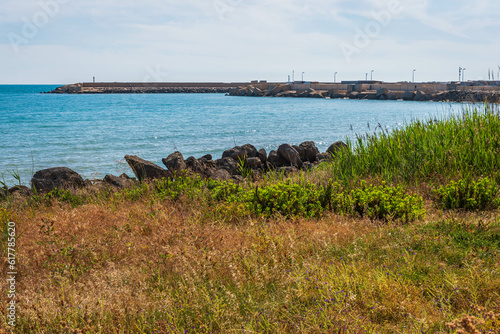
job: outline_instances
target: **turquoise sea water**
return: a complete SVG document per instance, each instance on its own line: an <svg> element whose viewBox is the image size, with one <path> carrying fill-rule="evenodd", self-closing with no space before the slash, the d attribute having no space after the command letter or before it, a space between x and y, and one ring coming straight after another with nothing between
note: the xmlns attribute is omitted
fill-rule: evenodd
<svg viewBox="0 0 500 334"><path fill-rule="evenodd" d="M191 155L198 157L209 153L219 159L223 151L237 145L249 143L268 152L283 143L298 144L307 140L313 140L321 151L325 151L332 142L368 132L373 133L378 124L390 131L415 119L427 119L461 111L463 105L426 102L333 100L315 99L231 97L219 94L63 95L39 94L57 86L13 85L0 85L0 175L10 186L16 182L11 175L13 171L20 173L22 184L28 184L34 171L50 167L63 166L71 168L86 177L102 177L108 174L131 173L123 158L127 154L134 154L161 165L161 159L178 149L186 158Z"/></svg>

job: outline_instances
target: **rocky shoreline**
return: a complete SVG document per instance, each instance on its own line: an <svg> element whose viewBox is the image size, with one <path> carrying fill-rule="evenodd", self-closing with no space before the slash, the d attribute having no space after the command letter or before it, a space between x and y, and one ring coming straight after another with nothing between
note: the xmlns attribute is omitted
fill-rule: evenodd
<svg viewBox="0 0 500 334"><path fill-rule="evenodd" d="M333 89L325 90L310 88L294 89L292 84L271 84L266 87L254 85L250 85L231 91L228 95L235 96L268 97L286 97L309 98L340 99L367 100L393 100L416 101L455 102L471 102L475 103L479 102L500 103L500 92L494 91L455 90L428 92L421 90L394 91L386 88L382 88L375 90L366 90L354 91Z"/></svg>
<svg viewBox="0 0 500 334"><path fill-rule="evenodd" d="M308 83L304 82L284 83L269 83L265 81L253 81L249 83L80 83L61 86L48 93L53 94L179 94L194 93L198 94L221 93L233 96L262 97L286 97L365 100L393 100L416 101L491 103L500 103L500 83L475 82L467 83L390 83L365 81L342 83Z"/></svg>
<svg viewBox="0 0 500 334"><path fill-rule="evenodd" d="M333 143L326 152L320 153L314 142L306 141L299 145L281 144L277 150L271 150L268 155L265 149L257 150L251 143L224 151L221 158L214 160L209 154L197 159L191 156L184 160L182 153L177 151L162 159L165 168L133 155L126 155L125 158L135 177L131 178L124 173L120 176L106 175L103 179L85 180L76 172L66 167L58 167L46 169L36 172L31 180L31 188L22 185L9 188L0 188L0 201L8 196L17 197L25 197L30 196L35 192L39 194L47 193L55 189L76 189L87 188L95 190L110 188L117 190L131 187L140 182L164 178L173 179L180 175L198 175L203 178L223 181L244 182L247 177L257 181L264 173L271 172L287 175L302 170L311 170L321 163L326 162L334 158L338 151L347 148L346 144L340 141Z"/></svg>

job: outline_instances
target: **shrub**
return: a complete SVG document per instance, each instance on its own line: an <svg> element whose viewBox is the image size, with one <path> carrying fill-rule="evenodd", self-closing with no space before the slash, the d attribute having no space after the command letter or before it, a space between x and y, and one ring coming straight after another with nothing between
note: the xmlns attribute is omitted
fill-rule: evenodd
<svg viewBox="0 0 500 334"><path fill-rule="evenodd" d="M50 202L53 200L57 200L61 202L65 202L69 204L73 207L76 207L84 204L85 201L84 201L83 197L76 195L72 194L69 190L59 189L60 188L55 188L55 189L44 195L43 197L46 201Z"/></svg>
<svg viewBox="0 0 500 334"><path fill-rule="evenodd" d="M441 208L448 209L463 209L469 211L493 209L500 207L500 198L498 198L499 188L490 178L481 178L476 181L465 179L461 179L457 181L453 181L446 185L439 187L436 191L438 204Z"/></svg>
<svg viewBox="0 0 500 334"><path fill-rule="evenodd" d="M257 214L262 214L269 216L278 213L284 216L294 216L317 217L325 210L325 191L324 187L315 185L311 183L307 182L301 185L288 182L276 184L261 188L257 187L255 190L248 193L250 209Z"/></svg>
<svg viewBox="0 0 500 334"><path fill-rule="evenodd" d="M245 189L238 185L233 183L232 181L219 181L211 180L207 182L207 187L210 191L211 196L214 200L219 201L225 201L234 202L238 201L239 195L245 191Z"/></svg>
<svg viewBox="0 0 500 334"><path fill-rule="evenodd" d="M415 195L408 195L401 186L395 187L387 186L385 183L380 186L367 185L363 180L360 187L351 191L346 197L346 206L344 209L347 213L358 214L362 217L366 216L372 219L389 220L396 219L400 219L406 222L412 221L425 216L425 211L422 197Z"/></svg>
<svg viewBox="0 0 500 334"><path fill-rule="evenodd" d="M202 191L203 185L204 183L200 176L177 176L172 180L164 178L160 180L155 180L154 187L154 191L156 195L163 199L169 198L173 200L178 200L181 194L183 194L192 199L196 198Z"/></svg>

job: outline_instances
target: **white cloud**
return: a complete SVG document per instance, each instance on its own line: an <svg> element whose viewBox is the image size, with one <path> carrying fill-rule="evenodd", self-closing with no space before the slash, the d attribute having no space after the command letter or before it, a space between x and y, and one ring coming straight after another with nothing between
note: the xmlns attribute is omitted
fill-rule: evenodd
<svg viewBox="0 0 500 334"><path fill-rule="evenodd" d="M373 14L387 9L391 0L361 0L357 2L318 0L312 3L296 0L161 0L147 0L140 2L129 0L85 1L66 0L59 13L15 54L8 45L0 46L3 57L1 81L6 82L64 82L81 81L94 75L109 81L131 80L140 81L147 75L146 67L160 66L170 73L169 80L236 81L255 79L283 80L293 70L306 72L310 79L331 80L333 70L358 78L371 69L386 80L396 80L407 77L408 69L418 65L421 78L443 80L455 73L455 66L467 66L470 77L480 77L488 70L482 67L496 65L495 56L500 51L496 39L499 24L500 4L489 0L470 1L401 0L403 11L393 17L389 26L383 28L366 49L354 58L352 64L346 64L338 46L343 41L352 41L358 28L362 29L373 20ZM24 17L32 17L40 8L36 0L4 0L4 6L9 14L0 16L0 31L21 33ZM221 16L214 6L215 1L223 1L232 7ZM426 75L424 68L430 69Z"/></svg>

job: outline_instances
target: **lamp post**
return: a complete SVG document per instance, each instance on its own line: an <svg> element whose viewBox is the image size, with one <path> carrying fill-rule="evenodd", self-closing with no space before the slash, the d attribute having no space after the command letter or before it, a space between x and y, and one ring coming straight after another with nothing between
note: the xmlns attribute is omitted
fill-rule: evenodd
<svg viewBox="0 0 500 334"><path fill-rule="evenodd" d="M413 69L412 77L412 81L414 84L415 80L415 75L416 69Z"/></svg>
<svg viewBox="0 0 500 334"><path fill-rule="evenodd" d="M338 72L335 72L334 75L334 83L336 83L336 77Z"/></svg>
<svg viewBox="0 0 500 334"><path fill-rule="evenodd" d="M373 74L374 70L371 70L371 81L373 81Z"/></svg>

